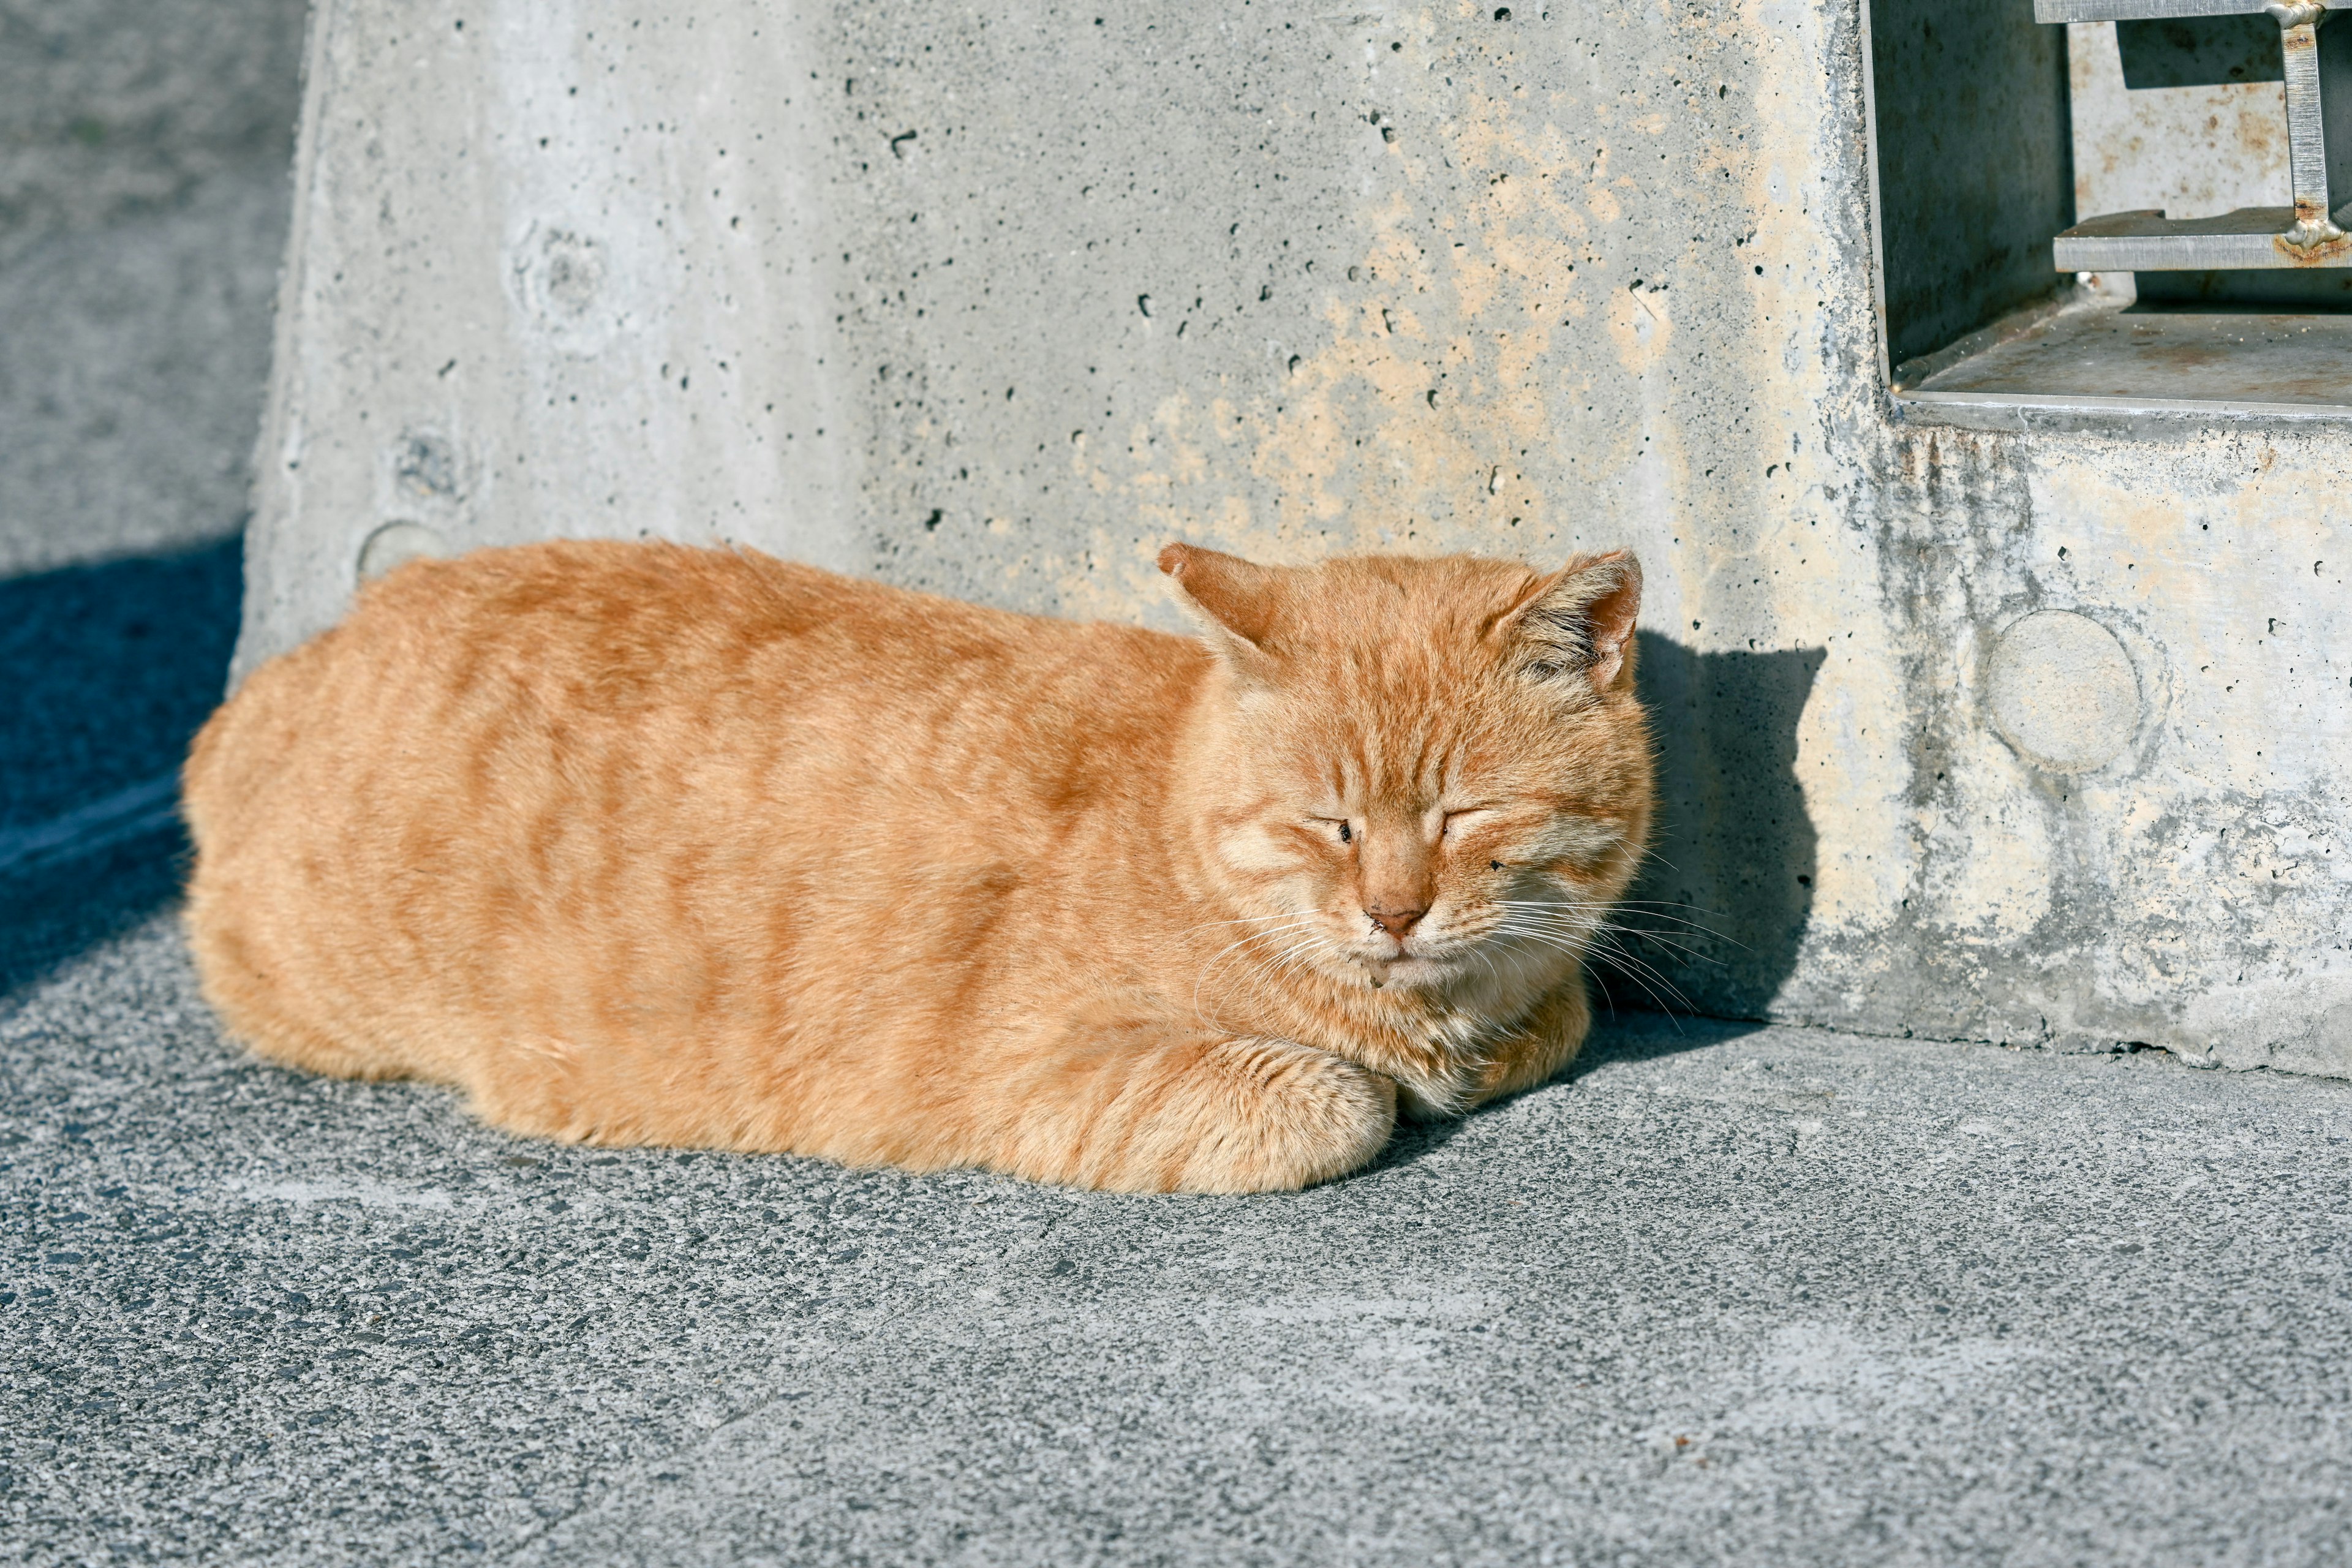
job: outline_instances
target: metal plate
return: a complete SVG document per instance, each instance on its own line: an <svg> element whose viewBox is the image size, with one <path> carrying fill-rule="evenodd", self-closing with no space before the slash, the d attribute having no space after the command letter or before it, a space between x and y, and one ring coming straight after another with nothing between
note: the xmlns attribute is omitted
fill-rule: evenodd
<svg viewBox="0 0 2352 1568"><path fill-rule="evenodd" d="M2054 24L2221 16L2263 13L2268 7L2260 0L2035 0L2034 14L2038 23ZM2352 8L2352 0L2325 0L2325 9Z"/></svg>
<svg viewBox="0 0 2352 1568"><path fill-rule="evenodd" d="M2352 315L2252 314L2134 308L2116 310L2070 310L1937 371L1896 395L1905 405L2143 409L2352 417Z"/></svg>
<svg viewBox="0 0 2352 1568"><path fill-rule="evenodd" d="M2305 253L2282 242L2280 236L2296 221L2294 207L2245 207L2218 216L2175 220L2152 210L2116 214L2092 218L2057 234L2053 243L2054 269L2061 272L2166 270L2301 269L2352 267L2352 244L2336 243Z"/></svg>

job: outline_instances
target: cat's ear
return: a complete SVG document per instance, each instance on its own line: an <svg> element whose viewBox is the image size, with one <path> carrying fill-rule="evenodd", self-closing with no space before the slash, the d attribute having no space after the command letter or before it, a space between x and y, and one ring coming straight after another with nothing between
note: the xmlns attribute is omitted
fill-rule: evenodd
<svg viewBox="0 0 2352 1568"><path fill-rule="evenodd" d="M1631 658L1642 584L1640 563L1630 552L1622 551L1576 562L1538 583L1497 619L1495 635L1519 656L1521 670L1539 679L1587 679L1596 690L1606 691L1631 674Z"/></svg>
<svg viewBox="0 0 2352 1568"><path fill-rule="evenodd" d="M1271 674L1272 656L1268 647L1283 607L1283 585L1279 573L1234 556L1179 542L1167 545L1157 559L1160 569L1174 581L1180 599L1209 633L1213 645L1245 672L1260 676Z"/></svg>

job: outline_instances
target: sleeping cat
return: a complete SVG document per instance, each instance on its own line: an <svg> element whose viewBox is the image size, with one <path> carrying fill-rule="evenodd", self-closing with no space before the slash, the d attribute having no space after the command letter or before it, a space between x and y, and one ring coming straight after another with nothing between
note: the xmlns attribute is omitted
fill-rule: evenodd
<svg viewBox="0 0 2352 1568"><path fill-rule="evenodd" d="M186 919L206 994L236 1034L267 1057L327 1073L449 1081L495 1124L554 1139L780 1151L923 1170L962 1165L1102 1188L1234 1192L1297 1188L1359 1168L1381 1150L1398 1114L1440 1117L1547 1080L1571 1060L1589 1027L1580 959L1641 858L1652 805L1651 743L1633 685L1639 566L1622 552L1547 574L1487 559L1348 558L1291 570L1173 544L1160 558L1205 637L1024 616L850 579L757 555L654 543L549 542L406 565L365 590L344 624L258 670L204 728L185 768L185 810L198 850Z"/></svg>

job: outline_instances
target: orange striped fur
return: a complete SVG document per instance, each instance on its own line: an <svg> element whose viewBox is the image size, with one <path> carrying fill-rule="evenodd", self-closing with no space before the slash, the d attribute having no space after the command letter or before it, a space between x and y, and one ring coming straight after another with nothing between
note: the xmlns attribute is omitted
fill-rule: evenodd
<svg viewBox="0 0 2352 1568"><path fill-rule="evenodd" d="M343 625L259 670L204 729L185 767L185 808L198 849L186 920L207 996L236 1034L267 1057L327 1073L449 1081L495 1124L551 1139L789 1152L919 1169L971 1165L1083 1186L1226 1192L1288 1188L1332 1178L1373 1158L1399 1114L1444 1115L1545 1080L1570 1062L1589 1026L1579 960L1642 855L1652 800L1650 745L1632 680L1638 567L1622 552L1547 574L1486 559L1353 558L1288 570L1178 545L1161 558L1205 637L1024 616L833 575L756 554L647 543L549 542L407 565L364 591Z"/></svg>

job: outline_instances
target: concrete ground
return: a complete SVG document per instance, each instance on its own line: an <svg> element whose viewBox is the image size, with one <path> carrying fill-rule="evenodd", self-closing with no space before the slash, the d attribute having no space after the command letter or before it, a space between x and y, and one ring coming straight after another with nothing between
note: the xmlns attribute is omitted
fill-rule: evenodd
<svg viewBox="0 0 2352 1568"><path fill-rule="evenodd" d="M19 1562L727 1563L2340 1563L2352 1556L2351 1084L2187 1069L2167 1057L2076 1058L1626 1016L1572 1081L1396 1146L1375 1171L1305 1194L1246 1199L1111 1197L961 1175L854 1173L800 1159L558 1148L486 1131L441 1089L323 1081L255 1064L225 1045L200 1003L169 917L156 917L20 993L0 1018L0 1553Z"/></svg>

